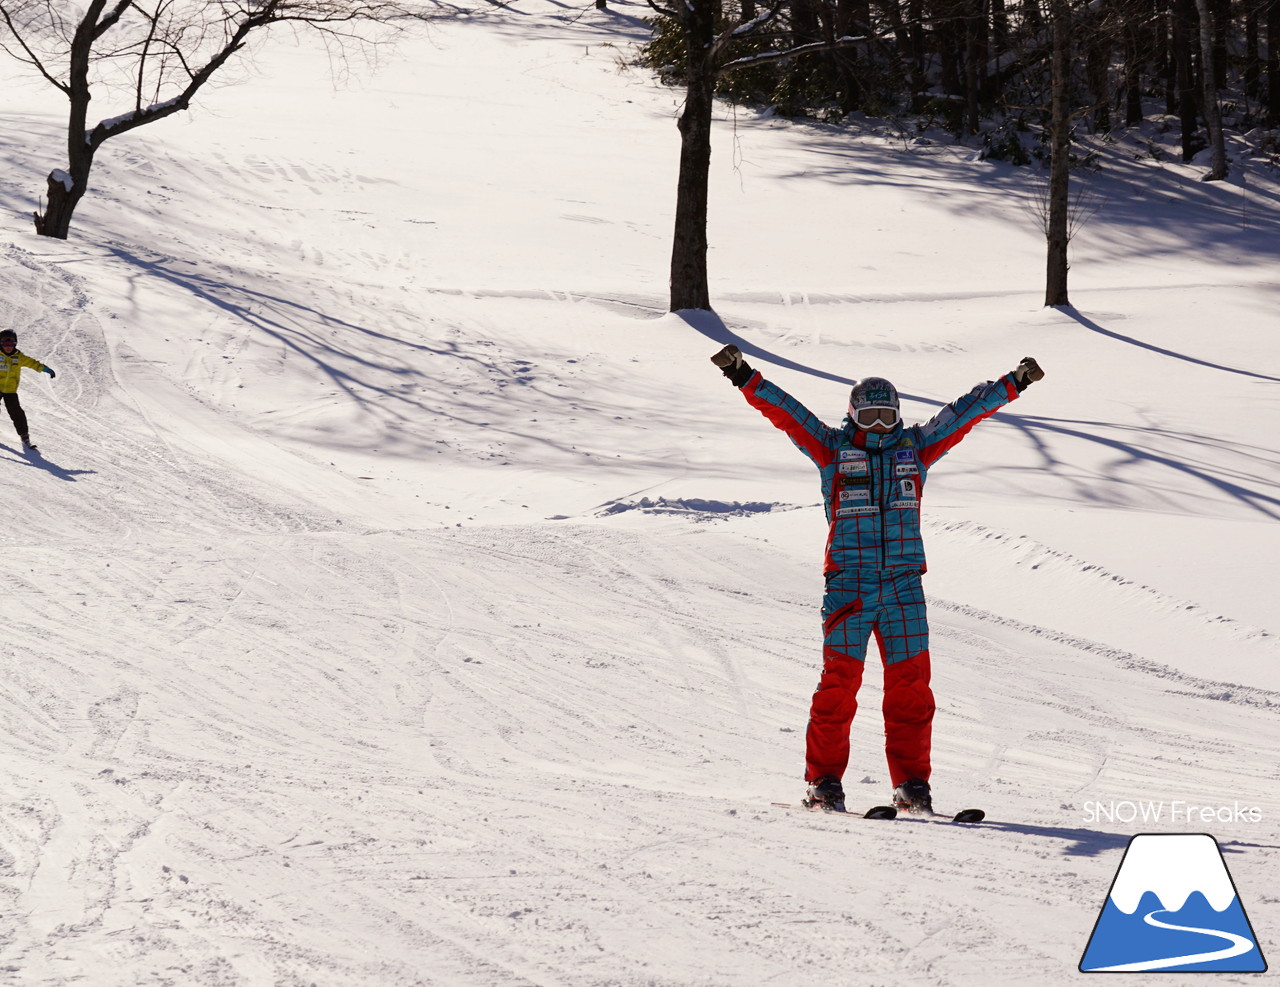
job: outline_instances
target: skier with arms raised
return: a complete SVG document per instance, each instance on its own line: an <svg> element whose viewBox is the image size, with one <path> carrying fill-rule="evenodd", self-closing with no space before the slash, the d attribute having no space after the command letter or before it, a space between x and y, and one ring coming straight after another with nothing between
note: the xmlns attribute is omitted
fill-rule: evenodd
<svg viewBox="0 0 1280 987"><path fill-rule="evenodd" d="M1033 358L1025 357L1011 373L977 386L924 423L906 427L900 418L898 390L886 379L868 376L853 387L846 419L840 428L830 427L748 365L737 346L729 345L710 358L745 398L819 467L829 532L824 559L823 672L812 700L806 736L807 807L846 811L842 780L850 755L850 735L870 637L875 635L885 668L883 706L886 754L895 805L901 811L924 815L933 814L930 784L932 723L936 704L931 690L928 624L921 577L926 567L920 528L920 503L927 471L979 422L1014 399L1044 373Z"/></svg>

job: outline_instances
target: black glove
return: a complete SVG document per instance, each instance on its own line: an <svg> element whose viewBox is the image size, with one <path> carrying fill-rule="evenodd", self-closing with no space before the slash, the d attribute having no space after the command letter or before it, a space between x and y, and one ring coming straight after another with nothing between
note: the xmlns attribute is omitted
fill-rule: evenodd
<svg viewBox="0 0 1280 987"><path fill-rule="evenodd" d="M1044 376L1044 372L1037 362L1033 357L1024 357L1013 371L1013 375L1016 389L1020 393L1031 383L1041 380Z"/></svg>
<svg viewBox="0 0 1280 987"><path fill-rule="evenodd" d="M735 387L743 387L753 375L754 371L745 361L737 345L729 344L710 358L715 365L721 368L723 373Z"/></svg>

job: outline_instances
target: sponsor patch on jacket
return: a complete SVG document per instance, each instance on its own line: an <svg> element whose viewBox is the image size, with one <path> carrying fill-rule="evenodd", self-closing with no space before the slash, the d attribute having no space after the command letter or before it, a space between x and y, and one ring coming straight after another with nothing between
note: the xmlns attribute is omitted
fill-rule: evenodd
<svg viewBox="0 0 1280 987"><path fill-rule="evenodd" d="M894 497L888 505L891 509L918 509L920 504L919 497L919 488L915 479L903 479L894 485Z"/></svg>
<svg viewBox="0 0 1280 987"><path fill-rule="evenodd" d="M838 463L838 472L843 476L864 476L868 475L870 466L869 461L863 460L846 461Z"/></svg>
<svg viewBox="0 0 1280 987"><path fill-rule="evenodd" d="M834 515L838 518L875 514L879 513L879 507L872 502L870 489L865 487L851 487L840 489L838 506Z"/></svg>
<svg viewBox="0 0 1280 987"><path fill-rule="evenodd" d="M894 468L894 475L899 477L919 475L919 467L915 455L911 449L895 451L894 456L895 463Z"/></svg>
<svg viewBox="0 0 1280 987"><path fill-rule="evenodd" d="M866 450L846 447L838 450L838 472L844 476L869 476L870 466Z"/></svg>

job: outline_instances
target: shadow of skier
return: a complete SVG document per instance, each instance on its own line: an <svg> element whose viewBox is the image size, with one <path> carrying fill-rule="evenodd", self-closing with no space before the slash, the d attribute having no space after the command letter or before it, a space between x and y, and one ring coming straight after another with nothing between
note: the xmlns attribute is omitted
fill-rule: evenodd
<svg viewBox="0 0 1280 987"><path fill-rule="evenodd" d="M41 469L58 479L70 482L76 482L78 476L95 475L97 470L70 470L62 467L46 459L37 448L17 449L0 441L0 450L8 454L14 462L27 465Z"/></svg>

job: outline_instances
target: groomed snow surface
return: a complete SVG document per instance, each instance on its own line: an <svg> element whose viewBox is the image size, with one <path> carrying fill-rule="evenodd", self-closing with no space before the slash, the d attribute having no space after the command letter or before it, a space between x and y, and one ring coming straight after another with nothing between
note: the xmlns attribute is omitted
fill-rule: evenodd
<svg viewBox="0 0 1280 987"><path fill-rule="evenodd" d="M58 378L25 372L21 392L39 454L25 454L0 420L6 517L0 681L0 982L17 985L284 987L1057 984L1070 982L1131 834L1207 831L1219 842L1264 954L1280 956L1280 653L1274 588L1280 511L1280 333L1276 332L1279 189L1275 165L1240 139L1231 181L1206 185L1157 123L1100 148L1095 214L1073 243L1073 311L1042 308L1044 249L1034 212L1037 177L943 142L917 143L875 120L828 127L722 107L714 136L710 259L717 314L664 315L680 98L628 63L645 30L639 3L580 9L540 2L434 26L335 86L321 45L277 37L238 86L213 89L193 111L107 144L68 243L35 237L28 219L61 155L59 102L7 62L0 111L0 319ZM939 807L988 809L976 828L807 814L771 806L802 795L804 723L819 664L822 521L816 470L710 366L708 355L735 338L758 368L835 424L856 377L890 376L912 421L1033 353L1048 375L934 468L925 500L936 697L934 792ZM878 661L871 661L845 783L853 807L885 801Z"/></svg>

